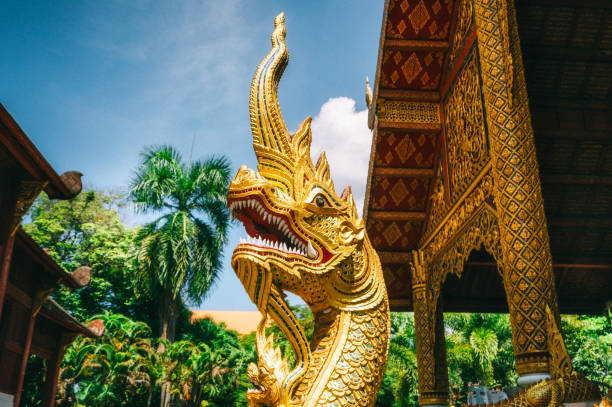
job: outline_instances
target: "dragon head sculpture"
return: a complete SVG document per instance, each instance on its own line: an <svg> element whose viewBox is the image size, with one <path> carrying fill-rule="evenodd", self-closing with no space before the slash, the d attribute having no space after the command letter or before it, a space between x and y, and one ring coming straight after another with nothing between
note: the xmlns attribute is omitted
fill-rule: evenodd
<svg viewBox="0 0 612 407"><path fill-rule="evenodd" d="M277 323L290 342L296 355L297 366L279 381L280 395L271 397L271 385L265 373L274 370L265 359L276 360L270 347L258 342L259 368L251 367L249 377L260 388L248 392L254 406L268 394L268 405L288 405L295 389L312 364L312 351L305 334L284 299L284 290L300 296L314 313L316 325L317 315L331 315L371 309L383 303L388 317L387 298L379 260L367 237L363 221L358 215L353 196L348 186L340 197L336 194L325 152L314 165L311 159L311 117L304 120L293 135L288 132L281 114L277 97L278 82L289 60L285 40L284 14L275 18L275 28L272 35L272 49L256 70L250 92L250 116L254 148L258 162L259 173L242 165L229 187L228 202L232 215L244 224L248 236L240 241L233 254L232 265L250 297L264 316L264 320L269 316ZM263 337L264 323L257 331L258 337Z"/></svg>

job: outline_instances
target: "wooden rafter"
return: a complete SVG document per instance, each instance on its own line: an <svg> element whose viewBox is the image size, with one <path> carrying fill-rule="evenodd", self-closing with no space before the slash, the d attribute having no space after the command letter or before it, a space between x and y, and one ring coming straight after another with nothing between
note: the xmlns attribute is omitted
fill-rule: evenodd
<svg viewBox="0 0 612 407"><path fill-rule="evenodd" d="M402 168L392 167L394 168L386 167L376 167L374 171L375 176L400 177L425 178L432 178L435 174L433 169L425 168Z"/></svg>
<svg viewBox="0 0 612 407"><path fill-rule="evenodd" d="M369 218L377 220L400 221L408 221L421 222L426 219L426 213L422 211L383 211L369 210Z"/></svg>

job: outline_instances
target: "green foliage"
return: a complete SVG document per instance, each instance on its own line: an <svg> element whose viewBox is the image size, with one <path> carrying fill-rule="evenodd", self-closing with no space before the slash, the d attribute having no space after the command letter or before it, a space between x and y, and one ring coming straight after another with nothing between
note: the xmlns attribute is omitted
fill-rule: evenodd
<svg viewBox="0 0 612 407"><path fill-rule="evenodd" d="M68 349L62 363L57 405L64 406L83 405L101 407L124 405L150 405L157 379L160 375L157 355L154 349L150 328L144 322L136 322L122 315L107 312L95 316L104 322L105 331L101 338L93 339L78 337Z"/></svg>
<svg viewBox="0 0 612 407"><path fill-rule="evenodd" d="M20 407L36 407L42 404L40 397L46 373L46 361L40 357L35 355L30 355L27 364L26 373L25 377L29 378L24 383L20 403Z"/></svg>
<svg viewBox="0 0 612 407"><path fill-rule="evenodd" d="M496 333L490 329L482 327L473 330L470 335L469 342L475 355L476 367L479 376L484 384L489 387L493 385L493 362L497 356L498 346L498 341Z"/></svg>
<svg viewBox="0 0 612 407"><path fill-rule="evenodd" d="M505 314L445 314L445 319L450 391L455 404L465 404L467 383L478 381L489 386L498 385L503 387L516 385L517 374L514 369L514 357L509 316Z"/></svg>
<svg viewBox="0 0 612 407"><path fill-rule="evenodd" d="M53 295L58 302L78 319L83 320L106 310L141 317L147 305L135 299L129 277L132 272L130 253L135 231L124 226L118 216L117 211L123 204L123 197L118 194L90 190L83 192L73 199L64 201L52 201L44 194L36 201L29 213L30 222L23 227L41 247L45 248L52 257L67 271L72 271L80 266L88 266L92 268L92 280L86 287L75 292L71 292L64 288L55 291Z"/></svg>
<svg viewBox="0 0 612 407"><path fill-rule="evenodd" d="M229 163L225 157L216 157L203 161L185 163L179 153L170 146L148 148L143 154L141 163L130 186L130 197L140 212L161 213L159 217L141 228L135 237L135 269L131 279L138 293L147 298L160 298L159 313L162 338L174 341L174 322L176 318L176 308L182 303L181 294L185 294L193 303L199 304L220 274L222 265L222 252L227 236L230 219L225 197L229 181Z"/></svg>
<svg viewBox="0 0 612 407"><path fill-rule="evenodd" d="M376 406L403 407L418 405L418 393L415 346L414 339L414 317L412 313L391 313L391 337L388 360L380 391L377 399Z"/></svg>
<svg viewBox="0 0 612 407"><path fill-rule="evenodd" d="M138 266L136 276L145 276L144 280L136 280L152 283L144 288L151 292L155 285L171 291L176 299L185 285L189 300L199 303L218 276L221 269L221 255L229 224L229 212L225 204L225 197L229 180L229 163L225 157L216 157L202 162L198 161L186 165L178 152L168 145L146 150L139 168L131 185L131 198L138 209L144 212L165 212L162 216L144 226L136 236L137 258Z"/></svg>
<svg viewBox="0 0 612 407"><path fill-rule="evenodd" d="M582 372L588 378L594 381L602 382L612 386L612 325L606 317L602 316L593 317L577 316L562 316L562 325L568 351L572 358L572 362L575 370Z"/></svg>

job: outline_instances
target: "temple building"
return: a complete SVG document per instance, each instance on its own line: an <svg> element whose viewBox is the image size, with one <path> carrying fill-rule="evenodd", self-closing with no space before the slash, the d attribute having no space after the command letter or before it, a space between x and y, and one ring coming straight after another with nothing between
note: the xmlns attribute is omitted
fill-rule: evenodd
<svg viewBox="0 0 612 407"><path fill-rule="evenodd" d="M49 297L53 290L62 285L72 289L83 287L90 281L90 269L82 266L71 273L64 271L20 226L22 219L40 192L45 191L51 199L71 199L81 191L80 172L68 172L59 176L32 143L4 107L0 105L0 312L0 406L19 406L29 356L34 355L46 360L46 375L42 390L42 407L54 406L60 366L65 350L78 335L95 338L102 333L103 327L100 320L95 320L88 326L84 326Z"/></svg>
<svg viewBox="0 0 612 407"><path fill-rule="evenodd" d="M612 2L596 0L387 0L384 9L376 76L373 90L366 96L373 139L364 212L369 235L382 261L392 310L415 312L420 405L448 405L448 380L442 312L510 312L516 366L520 385L528 385L549 376L551 355L547 339L547 308L558 321L559 313L599 314L612 304Z"/></svg>

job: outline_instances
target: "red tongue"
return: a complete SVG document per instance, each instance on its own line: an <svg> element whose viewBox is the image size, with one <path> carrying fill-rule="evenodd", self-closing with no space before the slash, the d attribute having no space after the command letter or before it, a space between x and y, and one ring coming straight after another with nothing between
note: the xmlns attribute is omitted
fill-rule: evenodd
<svg viewBox="0 0 612 407"><path fill-rule="evenodd" d="M266 226L269 226L264 224L262 216L256 211L248 209L248 217L246 214L242 213L237 216L238 220L242 222L249 236L254 237L260 237L269 240L273 242L279 242L278 238L275 234L268 231ZM257 223L253 220L255 220L262 223Z"/></svg>

